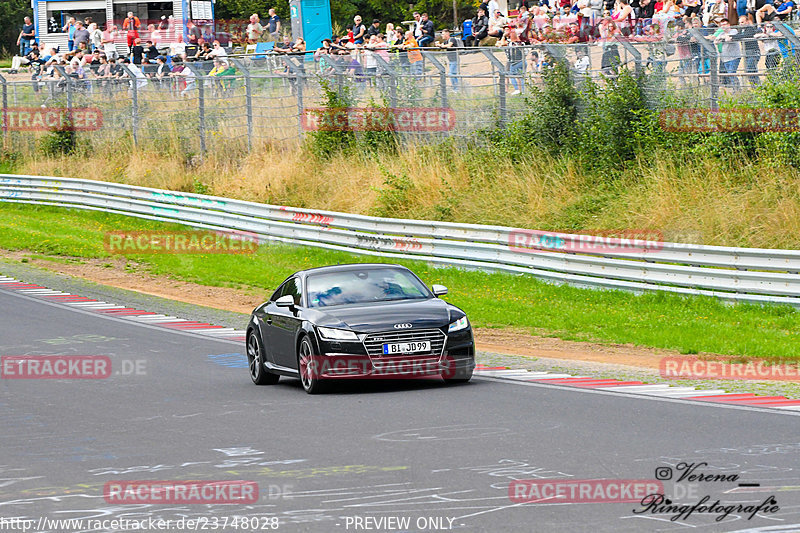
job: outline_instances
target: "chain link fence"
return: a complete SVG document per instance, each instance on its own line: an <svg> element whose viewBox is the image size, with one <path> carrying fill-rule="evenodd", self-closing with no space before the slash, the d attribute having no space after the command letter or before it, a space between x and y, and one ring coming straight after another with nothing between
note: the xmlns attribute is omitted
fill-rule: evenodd
<svg viewBox="0 0 800 533"><path fill-rule="evenodd" d="M770 73L789 61L796 61L800 42L790 26L775 21L770 29L762 25L729 41L713 36L717 29L701 28L672 31L652 41L621 38L587 43L421 50L421 54L392 51L363 50L344 55L315 54L295 55L266 54L225 57L225 63L188 62L180 75L159 76L154 65L145 65L141 70L124 65L118 77L101 77L93 66L82 74L62 65L22 80L1 77L4 150L35 151L37 138L55 128L36 114L36 109L98 109L103 125L76 134L98 149L132 145L174 149L190 154L239 145L244 151L264 143L301 139L307 131L307 109L321 107L325 88L348 94L351 107L421 109L447 109L455 119L440 128L409 128L405 135L469 136L479 129L507 123L526 109L526 96L540 84L542 71L559 60L569 65L576 85L587 79L601 83L624 67L644 75L646 98L653 109L677 105L714 109L727 98L743 98Z"/></svg>

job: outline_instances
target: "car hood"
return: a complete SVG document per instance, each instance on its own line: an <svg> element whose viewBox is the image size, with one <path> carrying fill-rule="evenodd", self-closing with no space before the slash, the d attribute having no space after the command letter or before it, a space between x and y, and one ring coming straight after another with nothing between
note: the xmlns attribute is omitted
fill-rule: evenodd
<svg viewBox="0 0 800 533"><path fill-rule="evenodd" d="M398 302L383 302L372 305L342 306L320 309L326 319L318 321L318 325L334 327L348 327L358 332L366 333L395 330L394 324L411 324L413 328L441 328L451 323L449 303L437 298L423 300L409 300Z"/></svg>

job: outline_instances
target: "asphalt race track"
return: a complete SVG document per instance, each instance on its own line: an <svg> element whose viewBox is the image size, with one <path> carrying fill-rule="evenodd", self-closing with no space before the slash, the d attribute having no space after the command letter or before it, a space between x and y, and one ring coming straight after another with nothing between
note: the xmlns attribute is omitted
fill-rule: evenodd
<svg viewBox="0 0 800 533"><path fill-rule="evenodd" d="M13 531L11 519L33 520L33 531L112 531L112 526L98 527L87 520L171 520L169 531L189 530L186 520L199 520L193 529L211 531L490 531L597 532L638 531L800 531L800 418L797 413L630 396L481 378L462 386L445 386L440 380L338 383L327 395L307 396L297 380L282 378L278 385L257 387L248 379L243 344L130 323L0 289L0 355L81 355L108 356L112 373L107 379L0 379L0 531ZM756 505L773 496L779 510L753 515L735 510L719 521L720 514L696 512L687 518L642 511L640 503L568 502L548 497L534 503L509 499L509 483L518 480L650 480L672 466L673 480L663 481L664 491L678 504L693 505L707 496L723 505ZM258 483L258 499L252 504L118 503L104 497L105 484L125 480L245 480ZM722 481L675 481L680 463L704 463L693 472L727 477ZM44 519L84 519L78 527L54 527ZM258 527L230 526L236 517L258 518Z"/></svg>

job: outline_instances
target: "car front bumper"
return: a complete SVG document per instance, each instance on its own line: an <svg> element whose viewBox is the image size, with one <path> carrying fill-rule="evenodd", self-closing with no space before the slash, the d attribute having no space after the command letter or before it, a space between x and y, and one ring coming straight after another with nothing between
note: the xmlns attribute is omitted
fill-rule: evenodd
<svg viewBox="0 0 800 533"><path fill-rule="evenodd" d="M421 378L435 376L448 377L452 374L474 369L475 363L475 355L474 342L471 328L447 335L441 354L428 353L396 355L392 356L370 355L361 341L332 341L319 339L319 355L314 356L314 372L320 378L330 379L337 378L366 378L370 379L389 378Z"/></svg>

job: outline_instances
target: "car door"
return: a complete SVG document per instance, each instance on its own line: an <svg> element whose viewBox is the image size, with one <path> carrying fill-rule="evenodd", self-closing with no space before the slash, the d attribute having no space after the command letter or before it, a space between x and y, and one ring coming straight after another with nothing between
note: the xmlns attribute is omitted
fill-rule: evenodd
<svg viewBox="0 0 800 533"><path fill-rule="evenodd" d="M271 341L271 336L270 332L272 321L269 316L270 310L275 309L275 301L279 298L284 287L283 283L273 294L267 302L260 308L256 312L262 344L264 351L265 360L272 364L276 362L274 351Z"/></svg>
<svg viewBox="0 0 800 533"><path fill-rule="evenodd" d="M280 291L279 297L290 295L294 298L295 307L279 307L272 301L267 308L267 341L271 347L271 354L276 365L297 369L297 363L295 341L297 332L301 325L300 310L302 299L302 291L301 282L298 277L294 277L284 283Z"/></svg>

